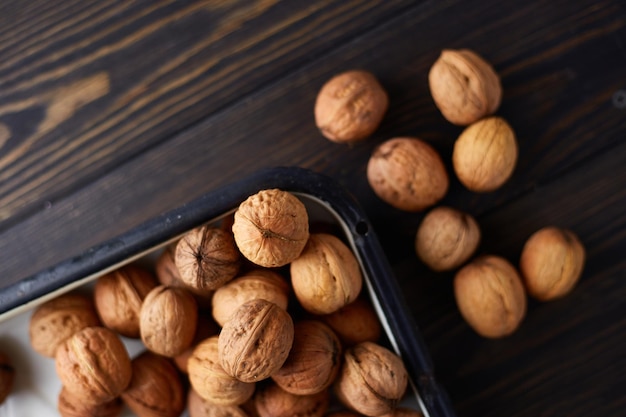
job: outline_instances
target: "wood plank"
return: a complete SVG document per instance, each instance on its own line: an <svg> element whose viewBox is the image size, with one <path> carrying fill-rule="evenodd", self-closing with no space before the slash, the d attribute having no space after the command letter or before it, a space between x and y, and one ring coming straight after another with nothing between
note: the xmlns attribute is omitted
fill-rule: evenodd
<svg viewBox="0 0 626 417"><path fill-rule="evenodd" d="M252 1L162 0L66 2L54 0L32 7L21 7L23 1L6 2L0 41L0 218L0 227L6 227L38 208L47 200L67 192L109 171L118 164L168 138L173 134L332 48L384 21L411 5L411 1L328 1L308 2Z"/></svg>

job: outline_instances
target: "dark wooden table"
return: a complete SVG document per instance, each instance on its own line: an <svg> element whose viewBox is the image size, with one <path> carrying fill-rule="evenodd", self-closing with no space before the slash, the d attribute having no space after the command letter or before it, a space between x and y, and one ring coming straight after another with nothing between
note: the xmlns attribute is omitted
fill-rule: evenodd
<svg viewBox="0 0 626 417"><path fill-rule="evenodd" d="M438 378L447 389L460 416L626 416L626 4L622 0L400 1L225 1L5 0L0 3L0 285L4 287L221 186L264 167L299 166L330 175L351 190L369 214L434 359ZM509 121L518 135L520 155L515 174L505 186L490 194L471 194L451 175L451 188L442 203L463 209L477 217L485 236L478 252L503 255L516 265L523 242L534 231L549 224L573 229L587 247L588 259L582 280L568 297L548 303L530 302L526 318L516 334L496 341L478 337L459 316L452 294L452 274L432 274L418 260L413 249L414 236L423 213L402 213L381 202L368 186L364 169L374 146L393 136L416 136L427 140L440 152L450 171L451 146L461 129L446 122L435 107L428 90L427 71L443 48L472 48L492 63L502 78L504 97L498 113ZM378 77L390 95L390 108L379 130L369 140L350 146L328 142L316 130L312 114L315 96L322 83L337 72L354 68L368 69Z"/></svg>

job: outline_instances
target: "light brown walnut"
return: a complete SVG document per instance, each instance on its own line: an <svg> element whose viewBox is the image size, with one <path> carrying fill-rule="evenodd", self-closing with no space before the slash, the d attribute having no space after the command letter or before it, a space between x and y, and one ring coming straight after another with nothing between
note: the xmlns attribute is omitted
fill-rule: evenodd
<svg viewBox="0 0 626 417"><path fill-rule="evenodd" d="M80 398L75 396L63 386L58 397L57 408L61 417L118 417L122 414L123 404L120 397L116 397L115 399L99 404L92 404L86 403Z"/></svg>
<svg viewBox="0 0 626 417"><path fill-rule="evenodd" d="M374 75L369 72L360 70L352 70L336 75L324 84L317 96L314 110L316 125L324 136L331 141L342 143L363 140L372 134L379 126L387 110L389 102L387 94Z"/></svg>
<svg viewBox="0 0 626 417"><path fill-rule="evenodd" d="M199 313L196 327L196 331L191 346L181 353L173 358L176 366L180 371L186 374L188 373L188 361L197 345L201 342L210 337L218 334L220 330L220 326L210 317L207 312L201 312L202 314Z"/></svg>
<svg viewBox="0 0 626 417"><path fill-rule="evenodd" d="M225 406L214 404L204 399L200 396L192 389L190 389L188 394L187 407L189 413L189 417L252 417L239 406Z"/></svg>
<svg viewBox="0 0 626 417"><path fill-rule="evenodd" d="M185 285L175 264L175 258L176 248L178 241L169 244L158 257L155 263L155 271L157 279L161 285L172 286L185 286Z"/></svg>
<svg viewBox="0 0 626 417"><path fill-rule="evenodd" d="M408 137L396 137L388 140L379 145L372 153L367 166L367 176L369 184L378 197L395 208L409 212L415 212L423 210L435 204L445 196L448 190L449 182L447 171L439 154L433 147L421 139Z"/></svg>
<svg viewBox="0 0 626 417"><path fill-rule="evenodd" d="M514 267L505 259L497 256L487 255L475 259L456 273L454 280L454 292L458 308L461 314L470 326L480 335L490 338L500 338L511 334L519 327L526 313L527 303L526 294L520 276Z"/></svg>
<svg viewBox="0 0 626 417"><path fill-rule="evenodd" d="M277 189L262 190L248 198L240 204L235 214L232 228L237 246L245 258L260 266L267 267L278 267L286 265L298 257L306 244L309 237L309 223L308 214L304 205L296 196L288 192Z"/></svg>
<svg viewBox="0 0 626 417"><path fill-rule="evenodd" d="M380 339L382 332L382 327L379 319L371 303L366 298L357 298L357 299L331 314L320 316L320 319L330 326L340 339L344 346L350 346L367 341L376 342Z"/></svg>
<svg viewBox="0 0 626 417"><path fill-rule="evenodd" d="M328 408L330 401L329 390L323 390L315 394L307 395L298 395L292 394L284 390L275 384L269 384L257 392L255 396L256 409L260 417L292 417L296 416L307 417L323 417Z"/></svg>

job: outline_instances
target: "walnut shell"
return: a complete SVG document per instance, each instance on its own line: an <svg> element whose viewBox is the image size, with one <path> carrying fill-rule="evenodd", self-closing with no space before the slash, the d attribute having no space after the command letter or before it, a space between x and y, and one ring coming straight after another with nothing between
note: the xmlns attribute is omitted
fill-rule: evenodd
<svg viewBox="0 0 626 417"><path fill-rule="evenodd" d="M0 351L0 404L2 404L6 399L11 392L13 387L15 376L15 370L8 355Z"/></svg>
<svg viewBox="0 0 626 417"><path fill-rule="evenodd" d="M517 162L518 150L515 134L510 125L502 117L493 116L478 121L470 125L463 131L455 142L452 157L453 167L460 182L471 191L478 192L489 192L497 189L501 186L511 177Z"/></svg>
<svg viewBox="0 0 626 417"><path fill-rule="evenodd" d="M491 65L471 50L463 49L461 50L443 50L440 56L434 63L429 72L429 85L432 97L436 105L447 120L456 125L468 125L488 115L495 113L501 103L502 95L502 89L499 77Z"/></svg>
<svg viewBox="0 0 626 417"><path fill-rule="evenodd" d="M298 257L302 251L309 237L309 231L308 214L303 203L291 193L277 189L261 190L242 202L235 213L232 229L237 246L243 255L252 262L263 267L278 267L286 265Z"/></svg>
<svg viewBox="0 0 626 417"><path fill-rule="evenodd" d="M34 350L43 356L53 358L59 345L78 331L88 327L101 325L91 297L78 293L66 293L42 304L36 309L30 319L29 328L30 343Z"/></svg>
<svg viewBox="0 0 626 417"><path fill-rule="evenodd" d="M459 210L443 206L432 209L423 219L416 234L415 249L418 256L429 268L435 271L447 271L455 269L465 263L473 254L479 245L481 234L479 226L472 216Z"/></svg>
<svg viewBox="0 0 626 417"><path fill-rule="evenodd" d="M199 314L192 345L180 354L175 356L173 359L176 366L180 371L186 374L188 373L188 361L197 345L201 342L210 337L218 334L220 330L220 327L212 318L205 314Z"/></svg>
<svg viewBox="0 0 626 417"><path fill-rule="evenodd" d="M191 346L196 331L198 312L195 299L189 292L179 287L157 286L145 298L140 313L140 332L141 340L148 349L158 354L169 357L177 356Z"/></svg>
<svg viewBox="0 0 626 417"><path fill-rule="evenodd" d="M218 336L212 336L199 343L194 350L189 360L188 367L189 378L191 385L197 394L207 401L213 404L225 406L242 404L251 398L255 389L255 384L241 381L226 373L220 363L218 351Z"/></svg>
<svg viewBox="0 0 626 417"><path fill-rule="evenodd" d="M270 270L256 269L234 279L217 290L213 296L212 301L212 315L216 322L221 326L226 322L237 308L246 302L256 299L263 299L272 302L282 308L287 309L290 288L288 282L279 274Z"/></svg>
<svg viewBox="0 0 626 417"><path fill-rule="evenodd" d="M386 348L378 344L370 342L364 342L348 349L344 355L344 364L340 372L334 387L338 398L343 405L367 416L379 416L393 411L405 393L408 382L408 374L400 357Z"/></svg>
<svg viewBox="0 0 626 417"><path fill-rule="evenodd" d="M225 406L214 404L204 399L200 396L192 389L189 389L187 404L188 406L189 417L249 417L247 413L243 409L238 406Z"/></svg>
<svg viewBox="0 0 626 417"><path fill-rule="evenodd" d="M291 417L295 416L310 417L323 417L328 408L330 399L329 390L323 390L315 394L307 395L296 395L285 391L276 384L270 384L257 392L255 396L256 409L260 417Z"/></svg>
<svg viewBox="0 0 626 417"><path fill-rule="evenodd" d="M392 411L391 413L380 416L381 417L424 417L423 413L419 411L413 410L408 408L400 407Z"/></svg>
<svg viewBox="0 0 626 417"><path fill-rule="evenodd" d="M123 406L122 399L118 397L110 401L99 404L89 404L84 402L81 398L74 395L63 386L58 397L57 408L61 416L62 417L118 417L122 414Z"/></svg>
<svg viewBox="0 0 626 417"><path fill-rule="evenodd" d="M389 102L387 94L374 75L368 72L360 70L352 70L340 74L333 77L323 85L317 97L314 110L316 125L324 136L333 142L352 142L364 139L371 135L379 126L387 110Z"/></svg>
<svg viewBox="0 0 626 417"><path fill-rule="evenodd" d="M172 286L185 286L184 282L183 282L175 262L176 247L179 241L168 245L158 257L155 263L155 272L157 279L161 285Z"/></svg>
<svg viewBox="0 0 626 417"><path fill-rule="evenodd" d="M564 296L570 292L581 277L585 261L585 250L581 242L573 232L555 227L545 227L532 234L525 244L521 254L520 267L525 286L531 296L542 301L552 300Z"/></svg>
<svg viewBox="0 0 626 417"><path fill-rule="evenodd" d="M132 378L130 384L121 395L122 400L138 417L178 417L186 407L186 398L183 383L174 365L169 359L148 351L140 354L132 360Z"/></svg>
<svg viewBox="0 0 626 417"><path fill-rule="evenodd" d="M438 152L426 142L416 138L399 137L387 140L377 147L372 154L367 165L367 176L370 186L379 198L396 208L405 211L414 212L423 210L437 203L446 195L449 185L449 178L445 167Z"/></svg>
<svg viewBox="0 0 626 417"><path fill-rule="evenodd" d="M240 255L235 244L232 234L222 229L209 226L202 226L186 233L179 241L176 247L175 261L181 280L195 292L202 294L209 294L236 276L240 267Z"/></svg>
<svg viewBox="0 0 626 417"><path fill-rule="evenodd" d="M296 297L304 309L315 314L328 314L336 311L355 300L361 291L363 279L358 261L352 251L336 236L324 233L317 233L311 235L307 244L301 255L291 263L290 270L292 286Z"/></svg>
<svg viewBox="0 0 626 417"><path fill-rule="evenodd" d="M488 255L477 258L457 272L454 279L454 292L457 304L461 314L470 326L480 335L490 338L497 338L509 335L517 329L525 316L527 305L526 296L522 282L515 268L506 260L497 256Z"/></svg>
<svg viewBox="0 0 626 417"><path fill-rule="evenodd" d="M56 353L55 362L56 371L60 380L67 390L86 404L100 404L111 401L121 394L130 382L132 374L131 361L124 345L117 334L105 327L87 327L76 333L59 346Z"/></svg>
<svg viewBox="0 0 626 417"><path fill-rule="evenodd" d="M296 323L294 327L294 341L288 357L282 367L271 376L274 382L284 390L296 395L311 395L326 389L334 382L340 367L342 351L340 340L330 327L318 320L305 320Z"/></svg>
<svg viewBox="0 0 626 417"><path fill-rule="evenodd" d="M94 298L96 310L104 326L124 336L131 338L139 338L139 314L144 298L157 284L157 280L150 271L136 265L126 265L97 279L94 289Z"/></svg>
<svg viewBox="0 0 626 417"><path fill-rule="evenodd" d="M294 335L294 326L291 317L285 310L270 302L261 299L257 299L246 303L237 309L231 318L225 324L219 336L218 347L220 363L226 373L244 382L255 382L267 378L279 369L284 363L292 346Z"/></svg>
<svg viewBox="0 0 626 417"><path fill-rule="evenodd" d="M365 341L378 342L382 333L382 327L377 315L370 302L363 298L358 299L333 313L326 315L320 316L320 319L330 326L341 341L344 346L351 346Z"/></svg>

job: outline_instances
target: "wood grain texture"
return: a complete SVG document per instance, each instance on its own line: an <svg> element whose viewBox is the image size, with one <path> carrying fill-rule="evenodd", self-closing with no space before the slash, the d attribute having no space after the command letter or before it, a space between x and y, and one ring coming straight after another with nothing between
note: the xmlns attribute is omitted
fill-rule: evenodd
<svg viewBox="0 0 626 417"><path fill-rule="evenodd" d="M261 168L284 165L302 166L331 175L352 192L366 209L431 351L440 380L449 391L460 416L553 416L622 415L626 400L621 387L626 386L624 344L626 221L626 110L617 98L626 88L626 5L619 0L541 1L498 1L354 2L220 2L219 9L200 2L68 2L56 9L43 1L18 9L17 0L0 4L0 87L0 234L1 283L7 285L124 232L150 218ZM368 186L364 171L371 151L384 140L398 135L418 136L430 142L442 155L451 176L451 187L443 203L475 214L485 235L479 252L501 254L516 264L524 241L532 232L550 223L571 228L581 237L589 256L582 281L567 298L549 303L531 302L523 326L512 337L496 341L478 338L462 320L452 299L452 273L435 275L418 261L413 249L414 233L424 213L402 213L382 203ZM452 146L461 129L443 120L428 93L427 72L442 48L473 48L491 62L502 77L504 97L499 113L515 128L521 153L512 179L497 192L476 195L462 188L449 166ZM312 113L316 92L329 77L351 67L372 70L389 92L391 106L379 130L369 140L349 146L326 141L315 128Z"/></svg>

